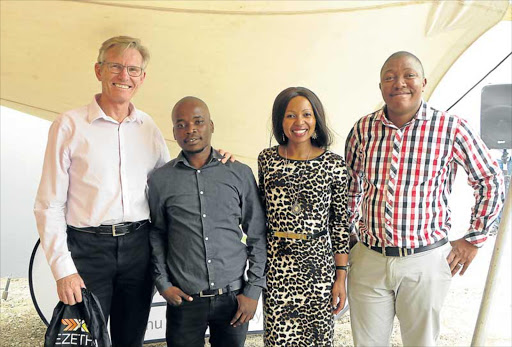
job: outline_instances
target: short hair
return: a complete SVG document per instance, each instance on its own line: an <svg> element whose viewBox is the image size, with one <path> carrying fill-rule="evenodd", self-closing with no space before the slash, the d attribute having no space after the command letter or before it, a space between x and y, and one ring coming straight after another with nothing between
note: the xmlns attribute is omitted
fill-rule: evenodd
<svg viewBox="0 0 512 347"><path fill-rule="evenodd" d="M327 148L332 144L333 134L327 126L325 114L323 106L317 95L309 89L302 87L289 87L278 94L274 102L272 110L272 120L273 134L275 138L280 145L285 145L288 141L288 137L284 136L283 123L285 112L290 100L298 96L304 97L309 101L312 106L316 122L316 139L311 138L311 142L318 147Z"/></svg>
<svg viewBox="0 0 512 347"><path fill-rule="evenodd" d="M98 63L103 63L105 55L108 50L114 47L120 48L124 50L129 49L134 49L138 50L142 57L142 68L145 69L150 59L150 55L148 49L142 45L140 39L135 38L127 36L118 36L107 39L102 45L99 50L98 59Z"/></svg>
<svg viewBox="0 0 512 347"><path fill-rule="evenodd" d="M192 102L197 104L201 106L207 111L210 118L211 120L211 117L209 109L206 103L201 99L197 97L193 96L186 96L181 99L174 105L171 113L171 117L173 117L178 108L183 104L187 102Z"/></svg>
<svg viewBox="0 0 512 347"><path fill-rule="evenodd" d="M412 58L415 62L419 65L421 74L424 79L425 76L423 66L419 58L417 57L413 54L407 51L398 51L389 56L381 67L380 73L381 77L384 67L390 60L404 56Z"/></svg>

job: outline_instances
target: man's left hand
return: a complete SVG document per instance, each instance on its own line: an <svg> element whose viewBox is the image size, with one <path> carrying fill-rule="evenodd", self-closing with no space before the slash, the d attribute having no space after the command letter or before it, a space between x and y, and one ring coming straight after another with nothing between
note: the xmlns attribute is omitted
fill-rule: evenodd
<svg viewBox="0 0 512 347"><path fill-rule="evenodd" d="M464 239L459 239L451 242L452 249L447 258L447 261L450 267L452 275L453 277L460 269L460 275L462 276L468 268L478 252L478 248L466 240Z"/></svg>
<svg viewBox="0 0 512 347"><path fill-rule="evenodd" d="M223 157L223 159L221 159L221 163L225 164L229 159L231 162L235 162L236 160L236 158L229 152L222 150L224 149L219 149L218 151Z"/></svg>
<svg viewBox="0 0 512 347"><path fill-rule="evenodd" d="M250 321L253 317L256 311L258 301L248 297L240 293L237 297L238 305L238 309L230 323L233 327L237 327Z"/></svg>

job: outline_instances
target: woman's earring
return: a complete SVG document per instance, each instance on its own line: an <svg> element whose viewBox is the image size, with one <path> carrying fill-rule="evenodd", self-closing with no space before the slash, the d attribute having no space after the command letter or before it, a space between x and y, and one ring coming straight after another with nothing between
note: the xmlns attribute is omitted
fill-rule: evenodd
<svg viewBox="0 0 512 347"><path fill-rule="evenodd" d="M284 133L282 133L282 142L286 142L286 138Z"/></svg>
<svg viewBox="0 0 512 347"><path fill-rule="evenodd" d="M311 135L312 139L316 140L318 137L316 130L312 135L312 137Z"/></svg>

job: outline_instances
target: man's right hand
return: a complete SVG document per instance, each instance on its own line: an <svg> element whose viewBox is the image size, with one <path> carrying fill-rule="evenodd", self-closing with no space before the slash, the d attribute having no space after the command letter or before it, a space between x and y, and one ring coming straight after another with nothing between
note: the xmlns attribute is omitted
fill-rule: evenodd
<svg viewBox="0 0 512 347"><path fill-rule="evenodd" d="M183 300L192 301L193 301L193 298L189 295L183 292L180 288L173 286L165 290L162 294L162 295L170 305L177 306L181 305Z"/></svg>
<svg viewBox="0 0 512 347"><path fill-rule="evenodd" d="M85 288L85 284L81 277L76 273L57 280L57 289L59 300L66 304L70 305L74 305L78 302L82 302L82 298L81 289Z"/></svg>

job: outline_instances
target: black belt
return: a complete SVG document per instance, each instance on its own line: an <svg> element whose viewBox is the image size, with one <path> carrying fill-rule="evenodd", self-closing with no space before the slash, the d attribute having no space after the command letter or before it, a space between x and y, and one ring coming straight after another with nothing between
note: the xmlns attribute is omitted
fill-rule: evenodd
<svg viewBox="0 0 512 347"><path fill-rule="evenodd" d="M81 232L92 233L100 235L108 235L116 237L125 235L135 231L150 221L146 220L140 220L142 221L122 223L111 225L101 225L97 227L87 227L79 228L69 225L68 226L70 229Z"/></svg>
<svg viewBox="0 0 512 347"><path fill-rule="evenodd" d="M273 236L283 238L297 239L306 240L311 240L327 234L327 229L324 229L324 230L317 233L309 234L303 234L287 232L273 232Z"/></svg>
<svg viewBox="0 0 512 347"><path fill-rule="evenodd" d="M243 280L237 280L222 288L215 289L209 290L204 290L200 292L197 294L192 295L192 296L201 297L213 297L218 295L222 295L228 293L236 291L242 288L243 284Z"/></svg>
<svg viewBox="0 0 512 347"><path fill-rule="evenodd" d="M382 254L385 256L398 257L403 257L423 252L437 248L447 243L449 239L445 238L430 245L414 248L387 247L383 247L369 246L366 242L362 241L363 245L372 250Z"/></svg>

